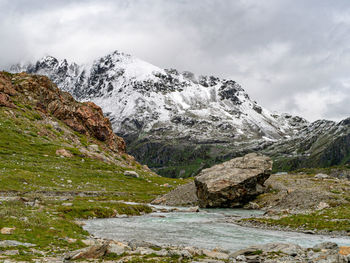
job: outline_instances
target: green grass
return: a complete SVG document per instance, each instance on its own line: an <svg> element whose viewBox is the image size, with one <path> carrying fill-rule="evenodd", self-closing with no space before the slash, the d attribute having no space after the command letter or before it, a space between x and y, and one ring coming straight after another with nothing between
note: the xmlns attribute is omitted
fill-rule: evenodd
<svg viewBox="0 0 350 263"><path fill-rule="evenodd" d="M61 126L62 130L58 131L39 116L34 107L29 107L17 102L17 109L9 109L0 107L0 191L26 197L30 200L40 200L40 204L34 207L27 205L21 201L1 201L0 206L0 227L17 227L12 235L0 235L0 240L8 239L36 244L36 249L47 252L48 256L85 247L81 240L88 238L88 234L81 226L75 223L77 219L100 218L111 217L118 214L137 215L151 212L151 208L145 204L135 205L126 204L119 201L129 201L147 203L157 196L167 192L173 188L160 186L166 183L174 187L187 181L160 177L143 169L141 165L135 162L129 164L121 157L115 156L123 166L89 158L78 149L94 144L102 145L99 141L74 132L58 120L53 120ZM32 259L40 256L28 252L29 248L18 248L21 254L9 258L28 262ZM56 150L64 148L73 154L73 158L63 158L56 155ZM123 176L125 170L134 170L141 176L138 178ZM78 239L73 243L68 243L68 238ZM112 156L109 152L103 152L108 156ZM72 203L68 207L63 203ZM67 200L62 202L60 196ZM151 263L153 258L146 261Z"/></svg>
<svg viewBox="0 0 350 263"><path fill-rule="evenodd" d="M45 209L28 207L22 201L11 201L2 203L0 214L0 228L5 227L16 227L16 229L12 235L0 235L0 240L9 239L36 244L38 249L45 251L56 251L63 248L74 249L80 248L84 245L80 242L69 244L64 238L72 238L85 239L88 233L79 226L73 223L73 222L62 217L56 216L52 214L50 209L45 206Z"/></svg>
<svg viewBox="0 0 350 263"><path fill-rule="evenodd" d="M8 118L0 107L0 190L5 191L16 191L20 192L37 191L58 191L62 192L77 191L104 191L107 196L114 195L116 199L121 199L129 201L148 202L160 194L165 193L168 189L160 187L161 184L168 183L174 186L182 182L181 180L169 179L155 176L141 170L141 165L136 165L132 168L126 168L112 164L105 163L101 161L84 157L77 147L85 147L74 145L66 148L61 145L67 141L52 132L46 125L42 125L39 121L30 121L24 116L19 113L19 117ZM65 148L75 155L71 158L61 158L55 154L56 150L61 148ZM123 171L132 169L136 170L143 177L137 178L132 178L124 176ZM48 134L44 137L37 134L41 133ZM72 184L67 183L68 179L72 181Z"/></svg>
<svg viewBox="0 0 350 263"><path fill-rule="evenodd" d="M72 219L79 218L83 219L98 218L106 218L113 217L118 214L135 215L140 215L144 213L149 213L153 211L149 206L145 205L131 205L123 203L119 203L105 202L104 203L96 201L97 202L90 202L86 200L78 200L73 203L73 205L68 207L66 206L61 206L57 208L57 211L60 212L60 215L65 218Z"/></svg>

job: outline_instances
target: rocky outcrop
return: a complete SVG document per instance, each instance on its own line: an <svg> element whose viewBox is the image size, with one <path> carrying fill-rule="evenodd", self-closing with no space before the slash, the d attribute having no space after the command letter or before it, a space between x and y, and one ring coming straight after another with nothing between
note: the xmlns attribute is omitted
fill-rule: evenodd
<svg viewBox="0 0 350 263"><path fill-rule="evenodd" d="M85 135L93 137L106 143L112 151L125 153L125 143L123 139L115 135L111 126L110 120L104 116L101 108L91 102L87 102L81 103L76 101L69 93L61 91L47 77L43 76L26 74L27 73L11 74L4 72L0 72L0 106L10 107L15 108L15 101L20 101L36 109L40 115L52 115L63 122L75 131Z"/></svg>
<svg viewBox="0 0 350 263"><path fill-rule="evenodd" d="M272 167L272 160L268 157L254 153L245 155L244 157L235 158L231 160L204 170L195 178L198 199L200 207L240 207L251 200L258 195L264 192L264 182L269 178Z"/></svg>

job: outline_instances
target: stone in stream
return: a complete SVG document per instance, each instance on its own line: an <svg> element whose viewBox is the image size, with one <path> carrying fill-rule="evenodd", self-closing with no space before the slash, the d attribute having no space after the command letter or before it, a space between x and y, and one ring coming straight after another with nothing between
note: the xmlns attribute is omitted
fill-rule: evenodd
<svg viewBox="0 0 350 263"><path fill-rule="evenodd" d="M198 199L200 207L241 207L246 203L250 201L258 195L264 192L265 188L263 184L270 177L272 166L272 161L268 156L259 155L255 153L251 153L242 157L236 158L231 160L204 170L195 178L195 182Z"/></svg>

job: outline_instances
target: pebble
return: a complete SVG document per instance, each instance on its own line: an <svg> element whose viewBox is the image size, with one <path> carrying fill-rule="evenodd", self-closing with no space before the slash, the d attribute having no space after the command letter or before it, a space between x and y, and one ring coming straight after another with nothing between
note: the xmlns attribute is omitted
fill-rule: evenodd
<svg viewBox="0 0 350 263"><path fill-rule="evenodd" d="M17 229L14 227L3 227L0 231L1 234L5 235L9 235L13 234L13 232Z"/></svg>

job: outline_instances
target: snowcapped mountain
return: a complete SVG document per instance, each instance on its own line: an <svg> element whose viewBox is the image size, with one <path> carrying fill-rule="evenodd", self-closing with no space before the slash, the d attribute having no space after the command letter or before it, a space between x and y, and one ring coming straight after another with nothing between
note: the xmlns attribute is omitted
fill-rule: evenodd
<svg viewBox="0 0 350 263"><path fill-rule="evenodd" d="M326 120L318 120L305 127L292 137L291 138L278 141L263 149L263 152L274 158L275 162L275 168L281 170L292 170L297 168L312 167L328 167L338 165L350 164L350 118L348 118L337 123L337 122Z"/></svg>
<svg viewBox="0 0 350 263"><path fill-rule="evenodd" d="M71 93L76 99L84 101L89 100L102 107L103 111L110 117L115 132L123 136L134 134L142 136L146 133L149 138L160 139L186 138L192 141L200 142L215 141L229 142L253 139L275 140L292 135L308 123L303 118L286 115L272 114L252 100L239 84L232 80L220 79L216 77L201 76L197 77L191 72L180 73L176 70L170 70L162 69L136 58L116 51L87 65L79 65L48 56L33 64L12 66L11 71L15 72L24 71L31 73L47 75L63 90Z"/></svg>
<svg viewBox="0 0 350 263"><path fill-rule="evenodd" d="M61 89L70 93L77 99L83 101L92 101L99 105L111 120L114 131L126 139L129 146L129 150L139 161L144 162L153 167L165 167L182 165L187 163L187 168L195 162L198 168L208 164L205 160L215 160L219 157L225 158L239 154L242 150L246 151L263 148L267 145L284 138L288 138L296 134L302 129L308 126L308 122L302 118L285 114L272 113L252 100L240 85L234 81L211 76L196 76L190 72L179 72L174 69L162 69L132 56L117 51L84 65L80 65L48 56L32 64L25 64L12 66L10 71L15 72L25 71L31 73L46 75ZM177 171L173 176L183 173L188 174L194 171L184 168Z"/></svg>

